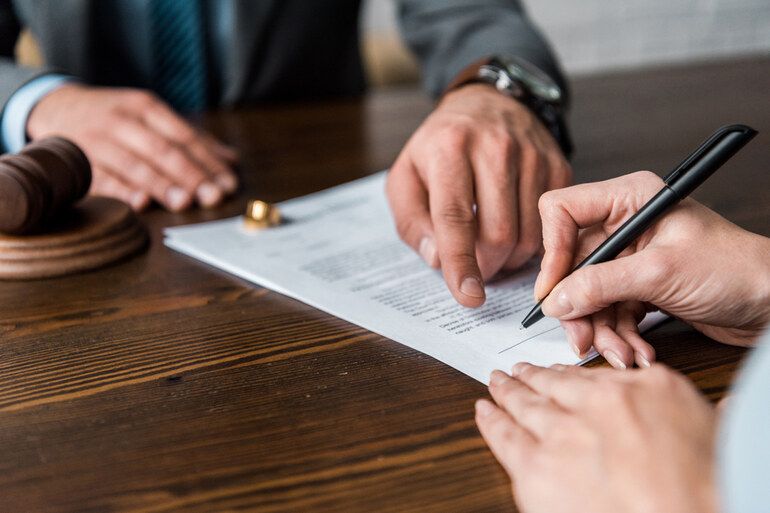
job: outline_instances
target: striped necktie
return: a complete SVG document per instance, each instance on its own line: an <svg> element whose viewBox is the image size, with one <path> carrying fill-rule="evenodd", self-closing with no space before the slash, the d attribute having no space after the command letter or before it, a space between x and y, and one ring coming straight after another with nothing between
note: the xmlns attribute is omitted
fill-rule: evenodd
<svg viewBox="0 0 770 513"><path fill-rule="evenodd" d="M153 55L153 79L155 91L179 112L193 112L203 110L207 105L207 81L206 48L202 0L150 0Z"/></svg>

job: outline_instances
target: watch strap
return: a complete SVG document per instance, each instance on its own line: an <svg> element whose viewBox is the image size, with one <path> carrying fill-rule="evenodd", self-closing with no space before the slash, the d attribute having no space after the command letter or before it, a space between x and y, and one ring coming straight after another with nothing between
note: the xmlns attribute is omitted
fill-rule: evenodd
<svg viewBox="0 0 770 513"><path fill-rule="evenodd" d="M441 97L458 88L469 83L480 82L478 75L479 68L488 64L495 58L493 57L484 57L473 62L461 70L450 82L444 90Z"/></svg>

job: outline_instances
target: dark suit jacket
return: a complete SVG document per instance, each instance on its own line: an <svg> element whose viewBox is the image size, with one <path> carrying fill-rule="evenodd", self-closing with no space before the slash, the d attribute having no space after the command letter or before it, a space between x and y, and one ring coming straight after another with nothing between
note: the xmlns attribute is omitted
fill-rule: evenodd
<svg viewBox="0 0 770 513"><path fill-rule="evenodd" d="M269 100L319 97L360 93L365 86L358 46L358 14L360 0L209 0L231 2L235 12L231 43L225 51L215 104L230 106ZM71 75L91 84L150 88L150 66L146 41L137 41L131 29L136 20L122 18L104 6L112 0L0 0L0 107L23 84L44 73L57 72ZM530 61L563 84L556 62L546 43L526 18L518 0L396 0L402 34L422 63L424 86L431 95L437 95L461 69L478 58L495 54L517 55ZM47 65L42 69L21 68L13 61L13 50L21 27L28 27L37 39Z"/></svg>

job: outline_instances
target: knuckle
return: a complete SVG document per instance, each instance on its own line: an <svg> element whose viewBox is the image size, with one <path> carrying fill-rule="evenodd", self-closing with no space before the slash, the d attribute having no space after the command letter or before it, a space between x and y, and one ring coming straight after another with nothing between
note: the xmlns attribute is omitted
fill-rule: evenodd
<svg viewBox="0 0 770 513"><path fill-rule="evenodd" d="M663 182L661 178L653 172L645 170L646 171L639 171L626 176L626 179L629 180L633 187L638 188L641 184L641 188L649 192L656 191L659 189Z"/></svg>
<svg viewBox="0 0 770 513"><path fill-rule="evenodd" d="M540 196L538 200L538 209L542 218L550 218L554 217L557 209L558 209L559 199L560 196L556 190L551 191L547 191Z"/></svg>
<svg viewBox="0 0 770 513"><path fill-rule="evenodd" d="M508 131L503 129L489 131L485 136L485 144L493 151L508 157L516 155L520 148L519 144L516 140L512 138Z"/></svg>
<svg viewBox="0 0 770 513"><path fill-rule="evenodd" d="M517 438L514 431L510 427L509 423L503 418L502 417L494 419L493 429L499 438L501 443L501 447L511 447L515 445L517 441Z"/></svg>
<svg viewBox="0 0 770 513"><path fill-rule="evenodd" d="M119 152L114 155L114 164L117 168L121 169L132 170L138 165L138 159L134 155L127 151L122 151L124 152Z"/></svg>
<svg viewBox="0 0 770 513"><path fill-rule="evenodd" d="M531 383L536 377L540 373L540 369L532 365L525 365L524 368L519 370L519 374L518 379L525 383Z"/></svg>
<svg viewBox="0 0 770 513"><path fill-rule="evenodd" d="M520 155L521 167L523 171L533 171L539 169L542 158L540 153L533 143L528 141L528 142L521 143L519 151Z"/></svg>
<svg viewBox="0 0 770 513"><path fill-rule="evenodd" d="M516 385L510 380L505 380L507 381L499 385L498 386L495 394L499 399L500 404L509 404L515 396L516 389Z"/></svg>
<svg viewBox="0 0 770 513"><path fill-rule="evenodd" d="M574 442L575 434L575 429L571 422L566 419L561 422L556 422L549 424L545 431L544 438L557 445L570 444L570 445Z"/></svg>
<svg viewBox="0 0 770 513"><path fill-rule="evenodd" d="M516 244L517 244L518 238L517 227L508 221L495 223L486 229L483 237L486 244L496 249L509 248Z"/></svg>
<svg viewBox="0 0 770 513"><path fill-rule="evenodd" d="M117 181L113 178L105 171L100 167L95 167L93 171L93 180L90 192L93 194L104 194L106 195L113 194L117 188Z"/></svg>
<svg viewBox="0 0 770 513"><path fill-rule="evenodd" d="M529 420L537 417L542 410L542 406L531 400L527 400L525 401L521 401L516 405L515 412L515 417L525 423ZM511 404L514 401L506 401L507 404Z"/></svg>
<svg viewBox="0 0 770 513"><path fill-rule="evenodd" d="M596 277L594 273L586 272L576 272L569 278L572 283L570 290L570 298L576 306L592 305L595 301L592 301L592 298L604 298L603 292L604 288L601 280Z"/></svg>
<svg viewBox="0 0 770 513"><path fill-rule="evenodd" d="M669 389L681 385L680 376L669 370L669 368L662 364L656 364L649 368L647 373L650 382L662 388Z"/></svg>
<svg viewBox="0 0 770 513"><path fill-rule="evenodd" d="M202 144L200 132L199 132L193 127L184 122L180 122L176 134L178 140L181 146L188 148L190 152L197 151Z"/></svg>
<svg viewBox="0 0 770 513"><path fill-rule="evenodd" d="M454 274L464 275L477 269L476 256L472 251L461 250L453 253L440 254L439 258L442 263L442 269L444 269L443 263L447 262L446 271L448 274L450 267L454 269Z"/></svg>
<svg viewBox="0 0 770 513"><path fill-rule="evenodd" d="M589 420L583 417L579 417L570 416L563 420L565 431L565 437L563 441L565 445L572 447L579 446L584 446L594 447L601 443L602 435L596 429Z"/></svg>
<svg viewBox="0 0 770 513"><path fill-rule="evenodd" d="M634 388L630 383L624 382L612 382L607 384L606 382L603 390L605 395L604 400L608 408L612 411L620 411L633 401Z"/></svg>
<svg viewBox="0 0 770 513"><path fill-rule="evenodd" d="M552 167L556 177L553 184L558 188L560 188L568 186L574 182L574 175L572 167L561 157Z"/></svg>
<svg viewBox="0 0 770 513"><path fill-rule="evenodd" d="M103 111L103 120L104 126L117 128L124 127L127 120L127 117L122 105L112 105ZM89 136L93 138L104 138L103 132L101 133L94 130L89 132Z"/></svg>
<svg viewBox="0 0 770 513"><path fill-rule="evenodd" d="M534 255L540 248L542 242L540 234L535 230L528 230L521 234L516 244L518 252L528 255Z"/></svg>
<svg viewBox="0 0 770 513"><path fill-rule="evenodd" d="M443 224L455 226L466 227L475 226L476 218L472 208L469 207L456 202L450 202L440 207L438 214L438 220Z"/></svg>
<svg viewBox="0 0 770 513"><path fill-rule="evenodd" d="M116 156L114 161L116 169L124 170L125 176L130 178L130 182L137 183L147 184L155 182L155 174L153 169L145 162L129 152L123 152Z"/></svg>
<svg viewBox="0 0 770 513"><path fill-rule="evenodd" d="M169 141L162 137L152 137L152 149L153 153L160 155L165 155L173 151L173 147Z"/></svg>
<svg viewBox="0 0 770 513"><path fill-rule="evenodd" d="M78 134L78 136L75 140L76 143L84 147L84 151L90 150L92 148L103 147L105 144L106 138L103 131L92 129L87 129ZM106 113L108 119L113 115L110 113Z"/></svg>
<svg viewBox="0 0 770 513"><path fill-rule="evenodd" d="M155 174L151 167L145 163L137 159L133 159L128 168L133 178L137 182L149 184L154 182L155 178Z"/></svg>
<svg viewBox="0 0 770 513"><path fill-rule="evenodd" d="M642 180L648 183L657 183L660 181L660 177L654 173L650 171L645 170L632 174L637 176L639 180Z"/></svg>
<svg viewBox="0 0 770 513"><path fill-rule="evenodd" d="M402 175L407 171L407 167L402 159L398 158L387 173L385 183L385 189L386 195L391 203L402 195L404 188L404 178Z"/></svg>
<svg viewBox="0 0 770 513"><path fill-rule="evenodd" d="M402 240L411 245L412 242L417 243L418 231L417 224L413 218L404 218L402 217L395 222L397 232Z"/></svg>
<svg viewBox="0 0 770 513"><path fill-rule="evenodd" d="M175 146L169 145L167 152L167 162L170 169L176 172L185 171L185 172L189 171L192 166L190 160L182 150Z"/></svg>
<svg viewBox="0 0 770 513"><path fill-rule="evenodd" d="M180 120L175 120L176 132L176 137L179 142L182 146L193 145L198 140L199 134L193 127L189 125L185 122Z"/></svg>
<svg viewBox="0 0 770 513"><path fill-rule="evenodd" d="M143 110L151 108L158 103L158 98L152 93L150 91L138 89L127 90L124 94L124 103L134 109Z"/></svg>
<svg viewBox="0 0 770 513"><path fill-rule="evenodd" d="M469 138L471 133L469 128L465 122L457 120L455 120L446 124L435 139L437 145L441 148L455 148L464 146Z"/></svg>

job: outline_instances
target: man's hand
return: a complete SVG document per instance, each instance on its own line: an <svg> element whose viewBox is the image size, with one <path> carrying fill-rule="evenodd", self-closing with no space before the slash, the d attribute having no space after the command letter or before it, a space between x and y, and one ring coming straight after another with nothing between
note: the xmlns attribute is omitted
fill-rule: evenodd
<svg viewBox="0 0 770 513"><path fill-rule="evenodd" d="M770 239L745 231L693 200L686 199L668 213L615 260L582 268L565 278L566 274L663 187L663 181L651 172L640 172L603 182L581 185L547 193L540 200L545 252L535 290L536 299L549 294L543 305L544 314L560 319L575 353L584 354L593 345L615 367L629 367L633 361L646 367L655 357L654 350L638 334L637 322L647 310L657 308L682 319L715 340L736 345L752 345L770 320Z"/></svg>
<svg viewBox="0 0 770 513"><path fill-rule="evenodd" d="M549 369L517 363L512 378L499 370L492 373L489 390L497 405L481 399L476 404L476 422L489 447L510 476L517 505L524 512L542 511L551 513L585 511L597 513L669 511L683 513L712 513L716 511L714 448L716 417L714 410L686 378L658 363L647 369L619 372L613 369L588 369L570 366L555 366Z"/></svg>
<svg viewBox="0 0 770 513"><path fill-rule="evenodd" d="M468 85L449 93L411 138L390 170L387 181L387 194L399 234L433 268L441 268L449 289L460 304L470 307L479 307L485 300L483 282L500 270L519 267L541 249L541 227L536 203L543 192L572 184L572 172L556 141L527 107L501 94L487 84Z"/></svg>
<svg viewBox="0 0 770 513"><path fill-rule="evenodd" d="M218 142L211 136L196 130L154 95L143 90L88 87L77 84L68 84L43 97L29 114L27 132L32 141L55 134L64 137L79 145L91 162L93 173L92 193L116 197L125 201L138 210L147 207L153 199L169 210L178 211L190 207L194 201L205 207L214 206L237 188L237 178L230 168L238 157L234 150Z"/></svg>

